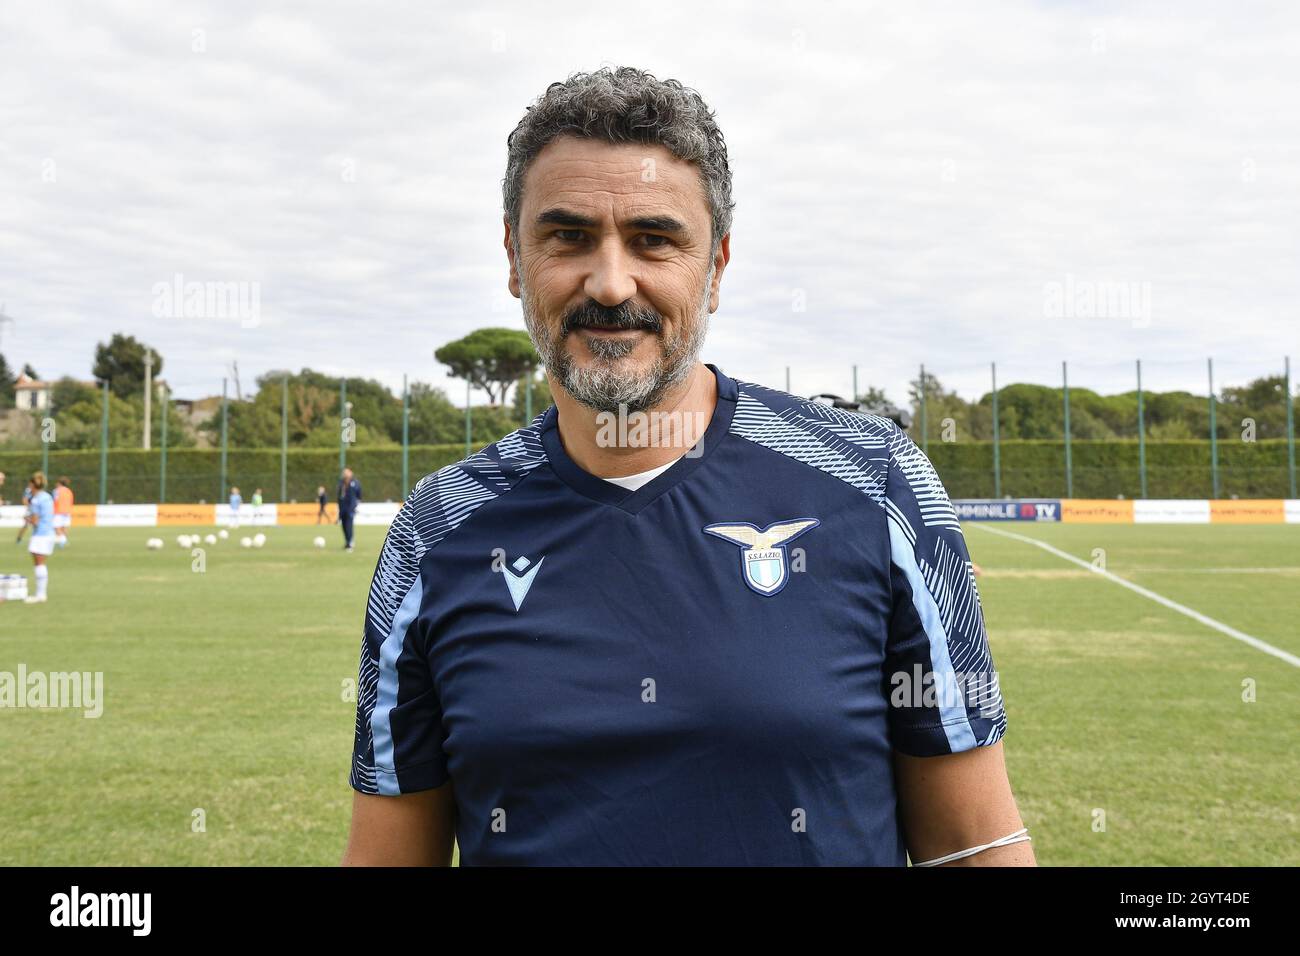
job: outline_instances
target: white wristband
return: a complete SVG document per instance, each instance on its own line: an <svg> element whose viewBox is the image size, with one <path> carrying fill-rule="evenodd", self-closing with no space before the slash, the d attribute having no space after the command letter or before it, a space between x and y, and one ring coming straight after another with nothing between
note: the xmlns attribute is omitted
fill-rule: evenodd
<svg viewBox="0 0 1300 956"><path fill-rule="evenodd" d="M1027 828L1023 828L1007 836L986 844L959 851L928 861L912 863L914 867L923 867L934 866L971 855L991 848L1009 845L1020 842L1030 841L1031 839L1027 834Z"/></svg>

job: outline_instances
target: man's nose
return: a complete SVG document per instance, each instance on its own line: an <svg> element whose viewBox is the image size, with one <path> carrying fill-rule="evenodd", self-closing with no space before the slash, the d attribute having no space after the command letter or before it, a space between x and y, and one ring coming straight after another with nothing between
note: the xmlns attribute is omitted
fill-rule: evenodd
<svg viewBox="0 0 1300 956"><path fill-rule="evenodd" d="M612 236L601 242L592 254L591 267L583 289L590 298L608 307L617 306L633 297L637 291L637 284L631 270L631 260L623 246L621 236Z"/></svg>

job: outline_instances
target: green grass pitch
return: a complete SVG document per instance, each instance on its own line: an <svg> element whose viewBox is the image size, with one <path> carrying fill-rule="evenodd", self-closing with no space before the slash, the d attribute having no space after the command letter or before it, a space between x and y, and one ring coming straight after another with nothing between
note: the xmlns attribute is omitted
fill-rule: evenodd
<svg viewBox="0 0 1300 956"><path fill-rule="evenodd" d="M355 706L352 695L366 594L385 527L359 527L355 553L342 553L339 529L332 527L266 528L266 548L244 551L233 537L206 548L206 571L196 574L174 537L197 529L73 529L73 545L52 557L49 604L0 604L0 671L103 671L105 710L97 720L69 710L0 709L0 865L334 865L344 849L351 797L347 781ZM1300 670L1028 544L965 525L1009 715L1005 746L1012 783L1041 865L1295 865L1300 862L1300 820L1296 796ZM1005 524L999 527L1049 542L1089 562L1100 548L1110 571L1293 654L1300 654L1300 526L1141 526ZM30 571L30 560L8 530L0 541L0 572ZM145 550L151 535L165 539L163 551ZM1243 701L1243 681L1254 685L1255 702ZM323 551L310 544L318 533L329 543Z"/></svg>

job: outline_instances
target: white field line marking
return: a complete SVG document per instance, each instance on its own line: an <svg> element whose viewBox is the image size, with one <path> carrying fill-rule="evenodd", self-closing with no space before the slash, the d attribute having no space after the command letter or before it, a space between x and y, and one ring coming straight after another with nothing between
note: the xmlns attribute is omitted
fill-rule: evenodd
<svg viewBox="0 0 1300 956"><path fill-rule="evenodd" d="M1197 568L1153 567L1136 566L1124 569L1130 573L1227 574L1259 574L1292 575L1300 573L1300 567L1289 566L1271 567L1219 567Z"/></svg>
<svg viewBox="0 0 1300 956"><path fill-rule="evenodd" d="M1089 570L1162 605L1186 616L1222 633L1276 657L1296 667L1300 667L1300 658L1292 654L1233 628L1203 614L1120 577L1113 573L1099 568L1045 542L1026 536L992 527L982 523L971 523L984 531L1037 546L1063 559Z"/></svg>
<svg viewBox="0 0 1300 956"><path fill-rule="evenodd" d="M1166 573L1189 574L1257 574L1294 575L1300 574L1300 567L1291 566L1271 567L1220 567L1198 568L1144 566L1132 566L1122 569L1127 573ZM1031 574L1041 569L1028 568L998 567L994 572L1001 574Z"/></svg>

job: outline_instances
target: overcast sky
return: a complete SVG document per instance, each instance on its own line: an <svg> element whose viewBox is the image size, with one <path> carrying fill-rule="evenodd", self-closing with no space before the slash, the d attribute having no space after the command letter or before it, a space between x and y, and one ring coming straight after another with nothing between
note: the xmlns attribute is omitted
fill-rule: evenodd
<svg viewBox="0 0 1300 956"><path fill-rule="evenodd" d="M734 376L783 388L788 364L794 392L850 392L852 366L900 402L919 362L970 398L988 389L988 362L997 360L999 381L1059 382L1061 360L1071 361L1071 383L1113 392L1132 387L1132 359L1142 358L1149 388L1204 388L1206 356L1215 356L1217 384L1278 371L1285 353L1300 361L1300 11L1296 3L787 3L661 3L369 4L317 2L299 8L235 2L100 2L77 5L51 1L7 16L0 37L0 296L13 322L0 323L0 349L15 367L29 361L43 377L89 377L94 342L122 330L159 348L178 397L212 395L235 360L246 392L258 373L285 366L372 377L399 388L403 373L464 393L432 359L433 348L485 324L524 328L517 300L507 294L500 191L507 134L548 83L604 65L634 65L700 90L728 139L736 202L732 255L703 357ZM159 313L157 284L184 281L239 283L260 296L256 321Z"/></svg>

